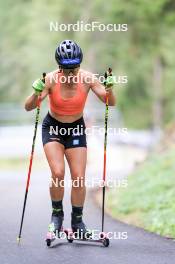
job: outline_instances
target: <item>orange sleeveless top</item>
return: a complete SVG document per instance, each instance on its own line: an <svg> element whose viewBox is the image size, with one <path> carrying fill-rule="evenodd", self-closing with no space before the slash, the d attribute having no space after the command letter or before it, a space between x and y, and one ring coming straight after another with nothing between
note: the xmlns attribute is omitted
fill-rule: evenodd
<svg viewBox="0 0 175 264"><path fill-rule="evenodd" d="M60 82L57 82L54 86L52 91L49 95L49 100L50 110L55 113L59 115L73 115L81 113L83 111L87 97L87 93L83 90L82 83L77 83L76 92L76 93L73 97L69 98L66 99L62 98L60 91Z"/></svg>

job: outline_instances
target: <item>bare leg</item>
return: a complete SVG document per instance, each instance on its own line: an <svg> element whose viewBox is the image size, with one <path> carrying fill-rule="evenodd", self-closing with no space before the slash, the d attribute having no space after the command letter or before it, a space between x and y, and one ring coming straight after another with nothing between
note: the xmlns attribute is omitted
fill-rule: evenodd
<svg viewBox="0 0 175 264"><path fill-rule="evenodd" d="M44 149L49 165L51 170L52 176L50 188L50 192L51 198L53 201L58 201L63 199L64 193L64 187L61 187L60 185L60 181L64 181L65 168L64 157L64 153L65 149L63 145L57 142L50 142L46 144L45 143Z"/></svg>
<svg viewBox="0 0 175 264"><path fill-rule="evenodd" d="M84 147L79 147L77 148L70 148L65 150L66 159L67 159L69 165L72 181L76 180L76 185L77 187L72 186L71 199L72 206L73 205L79 207L83 207L85 199L86 192L85 183L85 174L87 158L87 149Z"/></svg>

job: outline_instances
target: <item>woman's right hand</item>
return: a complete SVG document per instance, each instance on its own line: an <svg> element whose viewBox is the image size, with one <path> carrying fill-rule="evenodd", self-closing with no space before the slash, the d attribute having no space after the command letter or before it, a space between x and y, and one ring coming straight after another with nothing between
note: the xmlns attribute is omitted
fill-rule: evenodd
<svg viewBox="0 0 175 264"><path fill-rule="evenodd" d="M34 82L32 86L34 90L34 93L27 98L25 102L25 107L26 111L30 111L36 108L38 104L38 96L40 96L40 100L43 101L47 96L49 92L49 84L47 78L45 74L43 74L43 79L38 79L35 81Z"/></svg>

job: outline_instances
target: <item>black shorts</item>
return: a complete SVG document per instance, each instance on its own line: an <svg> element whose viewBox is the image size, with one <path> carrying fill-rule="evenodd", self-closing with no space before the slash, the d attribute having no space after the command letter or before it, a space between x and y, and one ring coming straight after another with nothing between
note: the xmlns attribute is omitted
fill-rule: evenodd
<svg viewBox="0 0 175 264"><path fill-rule="evenodd" d="M48 113L44 119L42 125L42 137L43 147L46 143L55 141L60 143L63 144L66 149L69 148L83 147L87 147L86 137L85 130L86 129L85 124L83 117L82 117L74 122L70 123L64 123L60 122L54 118Z"/></svg>

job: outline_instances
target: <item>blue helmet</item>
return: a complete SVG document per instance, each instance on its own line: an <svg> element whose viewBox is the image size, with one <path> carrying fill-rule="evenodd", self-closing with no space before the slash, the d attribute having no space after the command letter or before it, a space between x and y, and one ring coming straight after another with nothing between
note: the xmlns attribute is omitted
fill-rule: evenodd
<svg viewBox="0 0 175 264"><path fill-rule="evenodd" d="M81 63L83 58L83 54L81 49L74 41L70 40L65 40L61 42L57 48L55 54L55 58L58 64L63 68L74 68L78 67Z"/></svg>

